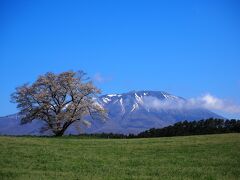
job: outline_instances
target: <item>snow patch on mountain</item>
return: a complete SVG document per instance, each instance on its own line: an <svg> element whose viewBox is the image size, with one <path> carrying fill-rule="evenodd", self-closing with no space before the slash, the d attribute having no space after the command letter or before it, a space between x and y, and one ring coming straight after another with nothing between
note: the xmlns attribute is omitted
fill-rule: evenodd
<svg viewBox="0 0 240 180"><path fill-rule="evenodd" d="M122 113L125 113L125 109L123 104L123 100L122 97L119 101L122 109Z"/></svg>
<svg viewBox="0 0 240 180"><path fill-rule="evenodd" d="M139 108L139 107L138 103L134 103L136 104L133 104L133 108L131 109L131 113L132 112L137 109Z"/></svg>

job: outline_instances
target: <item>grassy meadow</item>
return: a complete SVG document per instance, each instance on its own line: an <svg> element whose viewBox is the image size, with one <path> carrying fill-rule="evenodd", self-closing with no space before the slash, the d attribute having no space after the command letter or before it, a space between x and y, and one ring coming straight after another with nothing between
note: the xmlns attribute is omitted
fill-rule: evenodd
<svg viewBox="0 0 240 180"><path fill-rule="evenodd" d="M240 134L223 134L221 135L187 136L183 137L150 138L146 139L104 139L88 138L66 137L55 138L33 137L0 137L0 179L96 179L240 179Z"/></svg>

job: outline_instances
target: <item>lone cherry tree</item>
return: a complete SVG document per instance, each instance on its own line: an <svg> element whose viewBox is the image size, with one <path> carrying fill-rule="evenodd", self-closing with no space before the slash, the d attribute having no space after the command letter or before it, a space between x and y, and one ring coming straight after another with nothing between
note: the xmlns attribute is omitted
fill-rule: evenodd
<svg viewBox="0 0 240 180"><path fill-rule="evenodd" d="M82 71L78 72L69 71L58 74L48 73L39 77L32 85L26 84L17 88L15 92L12 95L12 101L16 103L22 117L21 122L23 124L31 122L36 119L44 121L45 126L41 129L44 131L47 130L51 130L57 136L62 136L68 127L73 123L77 121L85 122L84 118L88 115L93 118L105 118L105 112L103 108L96 102L96 95L100 93L100 90L95 87L92 82L87 79Z"/></svg>

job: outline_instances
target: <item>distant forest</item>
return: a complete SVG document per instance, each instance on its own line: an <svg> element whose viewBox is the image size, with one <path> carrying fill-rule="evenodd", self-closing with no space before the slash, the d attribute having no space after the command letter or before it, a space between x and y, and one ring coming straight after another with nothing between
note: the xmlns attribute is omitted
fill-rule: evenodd
<svg viewBox="0 0 240 180"><path fill-rule="evenodd" d="M161 137L181 136L196 135L214 134L231 133L240 133L240 120L231 119L231 120L216 119L210 118L210 119L195 121L184 121L176 123L173 125L168 126L163 128L153 128L140 133L136 135L132 134L127 135L119 134L108 133L94 134L84 134L78 136L81 136L95 137L104 138L140 138Z"/></svg>

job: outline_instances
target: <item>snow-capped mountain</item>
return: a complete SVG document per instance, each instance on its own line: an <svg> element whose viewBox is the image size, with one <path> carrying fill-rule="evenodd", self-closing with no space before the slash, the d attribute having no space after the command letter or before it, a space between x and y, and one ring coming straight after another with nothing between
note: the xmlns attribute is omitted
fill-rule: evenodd
<svg viewBox="0 0 240 180"><path fill-rule="evenodd" d="M187 101L183 98L160 91L131 91L131 92L120 94L110 94L104 95L98 98L97 101L102 107L106 109L109 118L105 121L101 121L91 120L91 126L87 128L82 129L81 132L88 133L99 133L103 132L110 133L121 133L126 134L133 133L135 134L150 128L158 128L173 124L179 121L186 120L198 120L212 117L217 118L221 118L220 116L208 110L194 107L186 107ZM37 121L30 124L20 125L20 118L16 115L5 117L0 118L0 134L9 134L13 135L22 134L38 134L41 126L43 122ZM67 132L69 134L78 134L79 132L78 124L73 124Z"/></svg>
<svg viewBox="0 0 240 180"><path fill-rule="evenodd" d="M187 100L181 97L175 96L170 94L166 92L158 91L132 91L128 93L118 94L110 94L99 97L99 103L107 110L109 119L104 123L92 123L92 127L87 130L87 132L95 133L96 132L107 132L122 133L126 134L131 133L135 133L135 134L153 127L158 128L173 124L179 121L188 120L197 120L204 119L212 117L217 118L221 118L220 116L208 110L200 108L192 107L186 107L187 103Z"/></svg>

